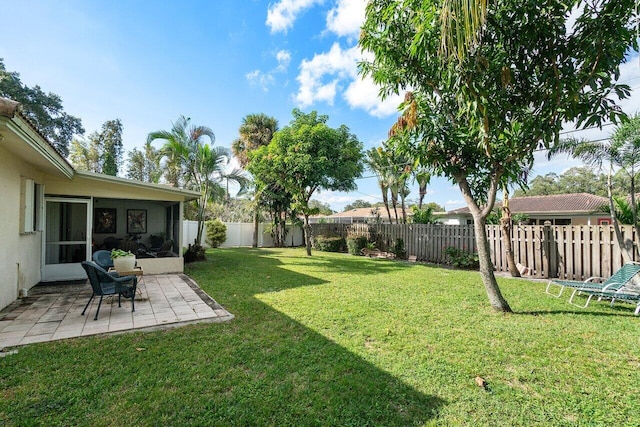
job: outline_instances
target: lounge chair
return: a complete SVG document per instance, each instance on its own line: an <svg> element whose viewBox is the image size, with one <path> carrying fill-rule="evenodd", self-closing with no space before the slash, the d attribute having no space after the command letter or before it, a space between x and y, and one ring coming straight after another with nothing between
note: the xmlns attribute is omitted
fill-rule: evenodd
<svg viewBox="0 0 640 427"><path fill-rule="evenodd" d="M83 316L95 295L99 295L100 299L94 319L97 320L103 297L106 295L118 295L118 306L121 307L121 297L131 298L132 304L132 312L135 312L135 303L134 299L136 294L137 280L136 276L131 276L115 277L93 262L83 261L82 266L85 270L88 276L92 289L92 294L82 313Z"/></svg>
<svg viewBox="0 0 640 427"><path fill-rule="evenodd" d="M596 296L599 300L606 299L611 299L611 306L612 308L616 300L621 300L623 301L637 304L634 313L636 316L640 314L640 288L636 287L630 281L621 287L613 286L599 290L595 289L590 289L576 288L573 293L569 301L570 304L583 308L586 308L592 299ZM575 304L573 301L574 297L579 294L586 294L588 297L584 305Z"/></svg>
<svg viewBox="0 0 640 427"><path fill-rule="evenodd" d="M586 290L601 291L605 289L613 291L617 290L632 280L640 271L640 263L631 262L624 265L614 274L608 279L604 280L605 278L595 276L589 278L584 281L571 281L551 279L548 284L545 291L546 293L555 297L560 297L566 287L574 289L574 293L572 299L575 294L577 289ZM549 291L554 285L560 287L559 293L555 294Z"/></svg>

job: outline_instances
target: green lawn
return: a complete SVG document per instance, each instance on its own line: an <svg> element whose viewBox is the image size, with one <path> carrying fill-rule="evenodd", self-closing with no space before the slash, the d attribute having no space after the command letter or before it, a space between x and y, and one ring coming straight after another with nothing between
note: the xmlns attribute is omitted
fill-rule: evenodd
<svg viewBox="0 0 640 427"><path fill-rule="evenodd" d="M18 354L0 358L0 425L27 425L287 425L639 425L640 416L640 318L634 317L630 305L612 309L597 301L584 311L544 294L544 284L503 278L500 286L516 314L502 315L490 309L478 273L319 252L309 259L301 249L278 250L218 249L208 252L208 262L189 266L186 271L214 298L237 317L231 323L196 325L164 331L78 339L20 347ZM488 390L476 386L475 376L486 378Z"/></svg>

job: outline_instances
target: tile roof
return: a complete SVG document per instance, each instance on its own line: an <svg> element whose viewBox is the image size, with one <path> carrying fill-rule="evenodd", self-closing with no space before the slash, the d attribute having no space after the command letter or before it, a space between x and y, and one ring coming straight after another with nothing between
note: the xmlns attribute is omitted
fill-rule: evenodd
<svg viewBox="0 0 640 427"><path fill-rule="evenodd" d="M540 214L559 213L591 213L600 210L601 206L608 204L608 198L586 193L573 193L571 194L563 194L539 196L514 197L509 200L510 209L512 213ZM470 210L466 207L446 212L446 215L466 214L470 214ZM502 202L496 202L496 207L501 207Z"/></svg>
<svg viewBox="0 0 640 427"><path fill-rule="evenodd" d="M22 104L7 98L0 97L0 116L3 116L9 119L12 119L17 116L25 122L34 132L38 134L46 144L50 147L70 166L72 165L57 148L48 139L38 128L35 123L24 114Z"/></svg>
<svg viewBox="0 0 640 427"><path fill-rule="evenodd" d="M335 213L325 217L328 218L371 218L375 217L375 214L371 212L373 211L377 212L383 220L388 220L387 212L385 206L375 207L360 208L352 209L347 211ZM402 217L402 209L400 205L397 208L398 219ZM413 214L412 210L407 206L406 209L406 216L412 216ZM395 220L395 216L392 205L390 208L391 217Z"/></svg>

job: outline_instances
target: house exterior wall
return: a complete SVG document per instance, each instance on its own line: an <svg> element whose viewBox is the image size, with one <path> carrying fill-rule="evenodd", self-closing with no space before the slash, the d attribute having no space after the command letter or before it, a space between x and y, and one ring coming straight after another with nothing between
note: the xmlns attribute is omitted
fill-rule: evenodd
<svg viewBox="0 0 640 427"><path fill-rule="evenodd" d="M0 309L15 301L19 295L19 289L24 288L29 289L39 282L41 277L41 253L42 233L38 231L26 234L20 233L21 199L21 178L29 178L40 184L43 184L43 174L16 156L6 150L0 144L0 193L2 197L2 203L0 203L0 235L0 261Z"/></svg>

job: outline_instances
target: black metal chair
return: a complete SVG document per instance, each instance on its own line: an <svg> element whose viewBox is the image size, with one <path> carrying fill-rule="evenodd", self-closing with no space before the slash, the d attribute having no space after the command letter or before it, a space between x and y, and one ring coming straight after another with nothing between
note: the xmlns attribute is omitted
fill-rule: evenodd
<svg viewBox="0 0 640 427"><path fill-rule="evenodd" d="M118 295L118 306L121 307L121 297L131 298L132 304L132 312L135 311L135 299L137 284L137 276L131 276L115 277L109 274L102 268L93 262L83 261L82 266L85 270L88 276L92 289L92 295L81 314L84 315L94 296L99 295L100 299L94 319L97 320L103 297L106 295Z"/></svg>

